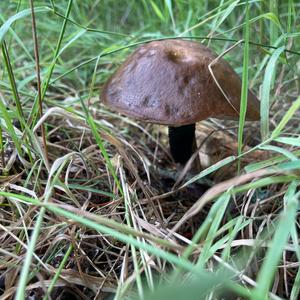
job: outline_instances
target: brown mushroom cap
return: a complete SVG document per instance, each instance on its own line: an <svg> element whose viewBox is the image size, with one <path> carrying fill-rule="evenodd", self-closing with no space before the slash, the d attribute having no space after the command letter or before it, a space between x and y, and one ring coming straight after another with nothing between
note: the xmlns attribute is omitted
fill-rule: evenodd
<svg viewBox="0 0 300 300"><path fill-rule="evenodd" d="M210 73L208 65L218 56L203 44L190 41L169 39L169 40L154 41L140 47L128 57L122 65L106 83L102 92L102 99L105 104L117 111L124 114L144 121L175 126L190 124L210 117L221 118L237 119L240 105L241 81L239 77L225 60L219 59L212 67L213 74L229 100L226 99ZM248 91L248 103L246 119L251 120L259 120L259 101L253 93Z"/></svg>

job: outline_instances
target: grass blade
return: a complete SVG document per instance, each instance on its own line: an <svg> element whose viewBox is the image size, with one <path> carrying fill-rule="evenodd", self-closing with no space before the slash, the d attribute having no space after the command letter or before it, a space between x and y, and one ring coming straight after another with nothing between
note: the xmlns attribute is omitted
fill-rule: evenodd
<svg viewBox="0 0 300 300"><path fill-rule="evenodd" d="M271 135L271 138L274 139L278 137L284 128L285 126L290 120L295 113L300 107L300 97L297 98L297 99L292 105L286 113L275 129L273 131Z"/></svg>
<svg viewBox="0 0 300 300"><path fill-rule="evenodd" d="M14 22L20 19L31 15L31 9L26 9L22 11L9 18L0 28L0 44L2 44L2 42L6 33L7 33L11 26ZM35 13L46 12L50 10L46 7L36 7L35 9Z"/></svg>
<svg viewBox="0 0 300 300"><path fill-rule="evenodd" d="M269 121L270 99L270 94L272 79L274 75L276 63L281 53L284 51L285 47L283 46L273 52L272 56L271 56L266 68L264 76L264 79L262 87L262 97L260 106L261 120L261 131L262 141L266 140L269 136Z"/></svg>
<svg viewBox="0 0 300 300"><path fill-rule="evenodd" d="M300 137L296 138L288 137L280 137L273 140L276 142L278 142L293 146L298 147L300 147Z"/></svg>
<svg viewBox="0 0 300 300"><path fill-rule="evenodd" d="M282 254L283 249L290 234L290 231L295 221L296 214L298 205L299 194L300 193L296 194L296 190L299 182L293 181L290 185L288 190L285 196L286 205L286 209L280 215L279 221L275 231L271 246L268 250L261 269L258 275L257 282L257 286L254 293L250 299L266 299L270 287Z"/></svg>
<svg viewBox="0 0 300 300"><path fill-rule="evenodd" d="M248 76L249 54L249 34L250 29L249 16L249 4L247 0L246 5L246 20L244 30L244 36L245 44L244 42L243 62L242 85L241 92L240 113L239 118L238 141L238 155L241 155L243 146L243 134L246 115L247 104L248 90ZM238 173L240 170L240 158L238 161Z"/></svg>

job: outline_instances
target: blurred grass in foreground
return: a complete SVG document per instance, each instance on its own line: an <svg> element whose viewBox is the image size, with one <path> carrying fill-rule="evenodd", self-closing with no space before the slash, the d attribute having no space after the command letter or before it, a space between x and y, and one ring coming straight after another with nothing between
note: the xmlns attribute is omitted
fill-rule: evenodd
<svg viewBox="0 0 300 300"><path fill-rule="evenodd" d="M0 1L0 121L0 185L0 296L4 299L24 299L30 295L36 299L75 297L79 299L104 299L109 295L116 299L214 299L298 299L300 286L299 211L300 128L299 67L300 44L299 1L201 1L197 0L85 1L34 1L37 38L32 39L32 15L28 1ZM104 82L136 46L146 41L168 37L193 39L206 44L220 54L234 44L243 41L223 56L243 78L242 109L246 107L246 89L251 88L261 99L261 119L259 124L246 124L242 112L238 126L225 129L226 123L210 120L198 124L197 131L199 138L204 127L213 132L222 131L224 136L233 142L221 147L219 158L197 175L187 179L171 194L175 167L167 151L166 128L137 122L111 112L100 103L99 92ZM199 181L207 178L211 186L205 193L199 193ZM41 74L40 98L38 94L36 66ZM217 172L226 176L227 181L217 182ZM33 50L36 44L39 51L39 66ZM46 146L42 139L41 127L45 129ZM222 137L214 145L225 144ZM209 156L217 151L209 147ZM241 168L237 174L236 161ZM42 103L43 115L39 114Z"/></svg>

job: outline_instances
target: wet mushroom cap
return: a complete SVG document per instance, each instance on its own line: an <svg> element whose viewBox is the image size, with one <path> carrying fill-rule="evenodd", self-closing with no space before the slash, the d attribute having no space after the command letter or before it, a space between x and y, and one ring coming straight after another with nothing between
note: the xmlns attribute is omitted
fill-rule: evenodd
<svg viewBox="0 0 300 300"><path fill-rule="evenodd" d="M132 53L107 82L103 88L101 99L106 105L119 112L131 117L144 121L173 126L178 126L191 124L210 117L225 119L237 119L240 105L241 81L239 77L227 62L221 58L211 67L218 84L217 85L207 66L218 56L214 52L202 44L190 41L168 39L170 40L153 41L142 46ZM249 90L246 120L259 120L259 101L253 93Z"/></svg>

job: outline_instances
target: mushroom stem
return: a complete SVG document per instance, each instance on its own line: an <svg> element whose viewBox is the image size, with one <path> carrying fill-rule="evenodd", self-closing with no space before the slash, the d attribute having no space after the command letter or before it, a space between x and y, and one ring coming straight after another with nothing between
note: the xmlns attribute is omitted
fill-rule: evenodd
<svg viewBox="0 0 300 300"><path fill-rule="evenodd" d="M196 140L195 135L195 124L188 124L190 125L185 125L177 127L173 127L169 126L169 137L170 151L173 158L175 162L183 165L186 164L194 152L197 148ZM200 172L200 163L198 155L196 161L196 166L192 169Z"/></svg>

